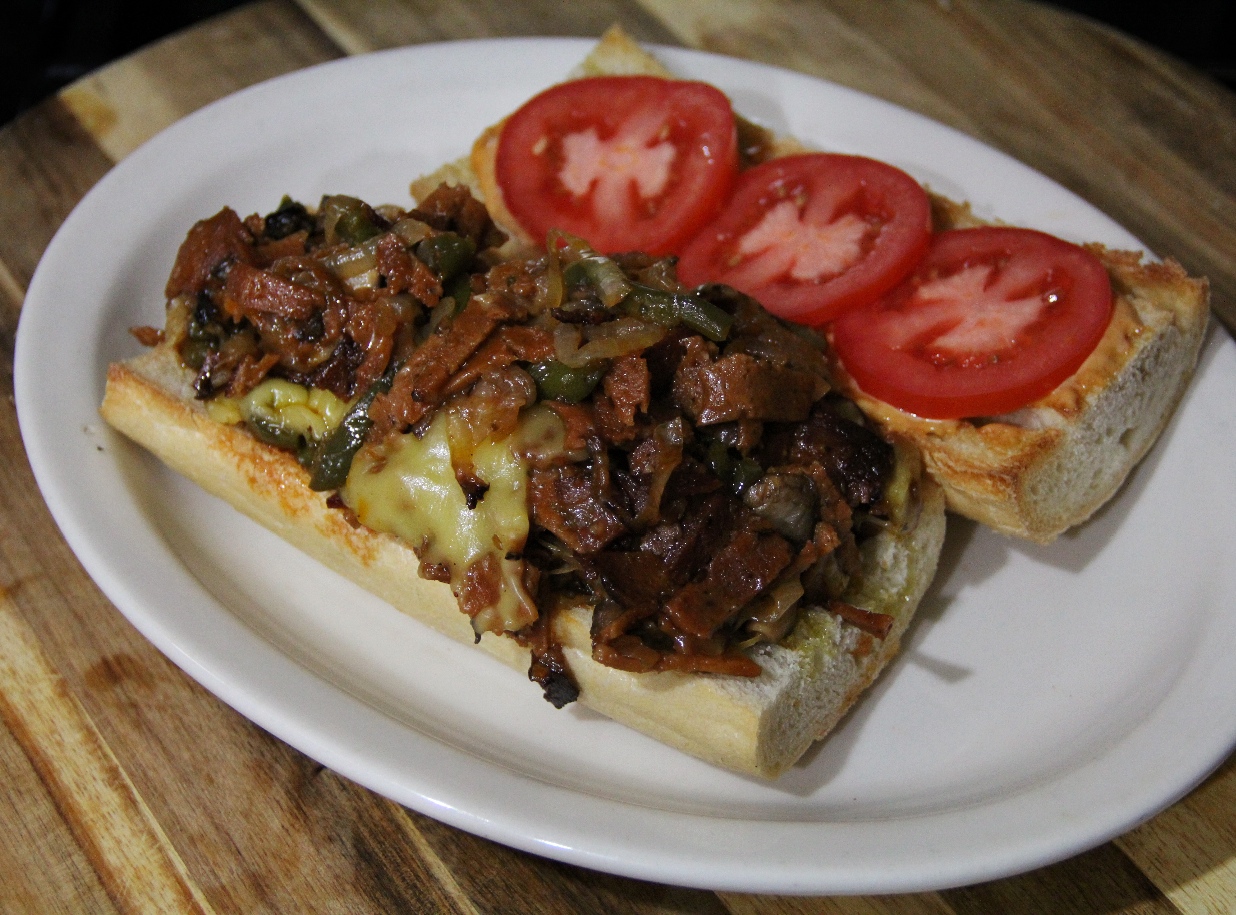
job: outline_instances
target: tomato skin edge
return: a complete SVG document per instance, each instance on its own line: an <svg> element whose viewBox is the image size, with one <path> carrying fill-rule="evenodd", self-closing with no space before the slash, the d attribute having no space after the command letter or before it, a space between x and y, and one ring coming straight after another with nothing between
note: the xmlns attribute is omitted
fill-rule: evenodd
<svg viewBox="0 0 1236 915"><path fill-rule="evenodd" d="M924 262L897 288L875 302L845 314L829 326L828 338L843 368L863 392L895 408L928 419L962 419L1000 416L1019 410L1049 394L1077 372L1099 345L1110 325L1114 309L1110 276L1093 252L1038 231L1003 227L981 227L941 232ZM924 273L931 270L940 247L964 239L985 238L1020 238L1029 244L1032 255L1048 251L1058 258L1052 269L1066 272L1067 302L1061 312L1039 323L1033 344L1007 357L978 367L936 366L916 354L887 347L879 338L880 321L890 321L890 303L906 297L906 288L916 286Z"/></svg>
<svg viewBox="0 0 1236 915"><path fill-rule="evenodd" d="M741 173L720 216L685 246L679 264L679 276L688 286L709 282L727 283L728 268L717 264L769 207L769 200L788 187L803 186L816 190L828 182L846 187L845 196L874 201L883 221L875 241L857 262L822 282L778 280L758 287L730 283L758 300L771 312L789 321L819 327L850 309L867 303L891 289L915 267L930 246L932 218L930 197L910 175L885 162L861 156L832 153L805 153L773 159Z"/></svg>
<svg viewBox="0 0 1236 915"><path fill-rule="evenodd" d="M559 83L533 97L506 119L499 136L495 158L495 178L512 218L541 245L552 229L585 238L599 251L608 254L638 250L657 256L673 254L721 209L730 192L738 169L737 127L729 99L718 89L705 83L648 76L599 76ZM592 192L579 199L559 184L544 147L555 153L554 125L572 124L576 131L590 119L633 112L654 103L669 112L674 120L671 137L687 136L696 129L703 142L677 146L672 191L656 199L654 215L625 223L592 211Z"/></svg>

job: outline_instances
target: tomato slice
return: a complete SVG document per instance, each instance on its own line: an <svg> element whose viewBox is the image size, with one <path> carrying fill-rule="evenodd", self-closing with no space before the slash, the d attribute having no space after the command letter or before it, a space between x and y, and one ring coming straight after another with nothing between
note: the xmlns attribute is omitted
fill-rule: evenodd
<svg viewBox="0 0 1236 915"><path fill-rule="evenodd" d="M774 159L741 174L722 216L693 239L682 253L678 276L689 285L720 281L754 297L776 315L801 323L817 325L828 322L847 309L866 303L896 285L925 253L930 242L931 208L927 194L913 178L891 165L863 157L828 154L810 154Z"/></svg>
<svg viewBox="0 0 1236 915"><path fill-rule="evenodd" d="M1100 341L1110 321L1113 308L1110 280L1101 262L1087 250L1041 232L1019 228L985 227L942 232L935 238L926 257L909 278L878 301L846 313L832 325L832 343L844 367L865 392L904 411L932 419L995 416L1014 411L1049 393L1078 369Z"/></svg>
<svg viewBox="0 0 1236 915"><path fill-rule="evenodd" d="M637 76L584 78L554 86L525 103L503 126L496 154L496 178L512 216L533 236L542 241L551 228L581 236L602 254L638 250L657 255L673 253L719 211L737 175L737 145L735 121L729 101L718 89L702 83Z"/></svg>

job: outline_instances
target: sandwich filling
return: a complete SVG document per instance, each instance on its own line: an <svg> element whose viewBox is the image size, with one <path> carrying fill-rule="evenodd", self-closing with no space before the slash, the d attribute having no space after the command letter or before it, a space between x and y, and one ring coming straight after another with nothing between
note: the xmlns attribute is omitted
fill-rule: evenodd
<svg viewBox="0 0 1236 915"><path fill-rule="evenodd" d="M670 670L758 677L750 647L787 638L806 607L824 607L877 639L893 620L841 600L856 591L862 540L883 529L912 523L913 475L895 447L875 433L854 405L831 390L820 337L773 317L751 298L716 284L688 291L676 278L674 261L635 253L602 258L579 239L551 232L544 255L505 263L494 254L504 238L466 188L442 186L410 212L339 196L324 198L315 211L287 199L272 214L242 219L229 208L195 225L182 245L167 286L166 328L134 330L143 343L174 347L209 415L298 455L310 483L353 523L399 537L418 554L422 576L447 583L477 634L507 634L532 649L531 676L557 706L578 694L553 632L559 608L583 603L592 609L593 658L601 664L634 672Z"/></svg>

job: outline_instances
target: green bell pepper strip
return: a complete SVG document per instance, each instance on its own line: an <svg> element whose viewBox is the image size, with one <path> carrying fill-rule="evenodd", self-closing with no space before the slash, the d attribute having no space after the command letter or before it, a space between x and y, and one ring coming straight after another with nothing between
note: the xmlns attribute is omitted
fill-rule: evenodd
<svg viewBox="0 0 1236 915"><path fill-rule="evenodd" d="M245 424L255 437L267 444L297 453L304 443L304 436L298 431L280 421L276 415L255 411L245 414Z"/></svg>
<svg viewBox="0 0 1236 915"><path fill-rule="evenodd" d="M378 394L389 392L398 367L392 364L370 387L352 407L337 427L323 439L317 448L310 465L311 476L310 488L316 491L336 490L342 487L347 478L353 458L363 443L372 425L368 412Z"/></svg>
<svg viewBox="0 0 1236 915"><path fill-rule="evenodd" d="M345 195L334 195L324 199L324 209L335 213L334 232L339 240L349 245L358 245L382 233L383 229L375 220L372 209L361 200Z"/></svg>
<svg viewBox="0 0 1236 915"><path fill-rule="evenodd" d="M682 324L717 343L726 339L734 319L727 312L700 296L661 290L630 280L614 260L597 254L589 254L564 267L563 280L567 287L590 285L606 307L619 307L629 314L666 326Z"/></svg>
<svg viewBox="0 0 1236 915"><path fill-rule="evenodd" d="M444 284L444 293L452 297L455 304L453 316L457 316L466 306L471 296L471 276L465 272L460 274L450 281Z"/></svg>
<svg viewBox="0 0 1236 915"><path fill-rule="evenodd" d="M438 274L439 278L445 283L467 268L476 254L476 245L469 239L452 232L445 232L424 239L415 246L416 256Z"/></svg>
<svg viewBox="0 0 1236 915"><path fill-rule="evenodd" d="M687 294L667 292L639 284L633 284L632 292L622 301L621 307L628 313L665 326L683 325L715 342L726 340L735 318L719 307L699 296Z"/></svg>
<svg viewBox="0 0 1236 915"><path fill-rule="evenodd" d="M739 456L718 439L713 439L707 443L704 456L706 462L715 475L737 495L741 495L744 490L762 478L764 471L755 459Z"/></svg>
<svg viewBox="0 0 1236 915"><path fill-rule="evenodd" d="M568 403L579 403L589 396L609 368L607 363L596 367L578 369L572 368L554 359L542 362L530 364L527 369L536 381L540 398Z"/></svg>

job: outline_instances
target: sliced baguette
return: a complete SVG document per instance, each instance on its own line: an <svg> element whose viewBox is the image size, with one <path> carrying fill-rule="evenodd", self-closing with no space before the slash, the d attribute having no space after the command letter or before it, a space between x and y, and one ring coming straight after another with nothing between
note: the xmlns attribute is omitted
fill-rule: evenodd
<svg viewBox="0 0 1236 915"><path fill-rule="evenodd" d="M950 510L1011 535L1046 543L1089 518L1114 495L1163 430L1191 380L1208 323L1209 291L1207 280L1190 278L1176 261L1148 262L1140 253L1090 246L1108 268L1116 295L1116 315L1106 336L1085 365L1052 394L1011 415L956 421L927 421L866 395L835 360L834 367L838 386L884 429L912 440L923 453L928 472L943 487ZM431 191L441 181L466 183L484 201L510 239L511 250L527 250L535 244L505 208L493 169L502 122L483 131L468 156L412 183L414 198ZM588 56L569 77L632 74L674 78L674 74L616 26L608 30ZM968 206L931 193L936 231L978 225ZM806 147L792 137L773 137L768 145L773 156L802 152Z"/></svg>
<svg viewBox="0 0 1236 915"><path fill-rule="evenodd" d="M917 486L922 504L903 530L884 532L863 544L864 589L846 596L857 605L895 618L889 636L880 641L823 611L808 611L785 644L752 650L764 672L757 678L663 672L636 675L600 665L591 658L590 611L579 606L555 615L558 636L584 705L709 762L742 772L772 778L782 773L834 725L895 654L916 607L933 576L945 529L943 496L925 476ZM137 358L110 366L101 414L109 424L155 454L163 462L321 562L420 621L462 642L473 643L474 633L447 585L420 578L414 551L394 537L350 525L344 513L327 506L326 495L309 489L307 473L290 453L263 444L240 427L216 423L193 396L190 373L182 368L174 351L162 345ZM528 670L529 653L512 639L486 635L479 647L524 673ZM911 449L897 449L905 460L918 461ZM517 677L511 688L536 688Z"/></svg>
<svg viewBox="0 0 1236 915"><path fill-rule="evenodd" d="M944 488L949 509L1007 534L1046 544L1087 520L1114 495L1161 434L1192 379L1208 324L1209 298L1207 281L1191 278L1176 261L1146 262L1139 253L1089 246L1108 269L1115 295L1115 312L1105 336L1081 368L1049 395L1010 415L960 420L929 420L909 414L864 393L834 358L834 381L878 426L912 440L922 452L928 473Z"/></svg>

